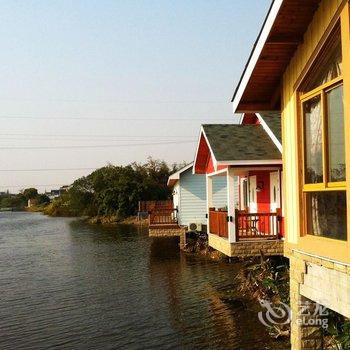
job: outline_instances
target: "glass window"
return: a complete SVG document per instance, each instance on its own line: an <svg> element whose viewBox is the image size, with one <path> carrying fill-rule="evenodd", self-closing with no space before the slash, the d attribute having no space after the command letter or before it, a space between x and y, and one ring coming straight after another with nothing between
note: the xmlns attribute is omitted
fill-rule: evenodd
<svg viewBox="0 0 350 350"><path fill-rule="evenodd" d="M304 201L303 205L306 210L304 214L305 226L308 234L342 240L347 240L347 220L346 213L347 209L346 196L346 173L345 150L343 85L342 68L342 49L340 27L340 23L338 23L316 58L314 63L300 87L303 122L304 183L303 187Z"/></svg>
<svg viewBox="0 0 350 350"><path fill-rule="evenodd" d="M346 200L346 191L324 191L322 192L311 192L307 194L307 199L308 233L313 235L337 239L343 240L347 240Z"/></svg>
<svg viewBox="0 0 350 350"><path fill-rule="evenodd" d="M314 89L320 86L325 83L330 81L342 75L342 48L341 44L340 23L339 24L331 35L313 66L309 72L307 77L302 85L302 91L306 92Z"/></svg>
<svg viewBox="0 0 350 350"><path fill-rule="evenodd" d="M309 184L314 183L323 183L322 139L322 126L321 103L321 97L318 95L303 103L305 136L305 183Z"/></svg>
<svg viewBox="0 0 350 350"><path fill-rule="evenodd" d="M344 126L343 90L343 85L340 85L326 92L327 105L328 127L328 143L329 179L332 182L346 181L345 160Z"/></svg>

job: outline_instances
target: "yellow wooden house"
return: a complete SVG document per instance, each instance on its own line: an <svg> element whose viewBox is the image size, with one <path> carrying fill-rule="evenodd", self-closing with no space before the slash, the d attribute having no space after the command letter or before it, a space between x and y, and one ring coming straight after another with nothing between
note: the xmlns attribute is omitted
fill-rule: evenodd
<svg viewBox="0 0 350 350"><path fill-rule="evenodd" d="M292 349L322 349L321 329L315 315L300 315L300 304L307 301L316 305L322 305L346 317L350 317L350 219L350 170L350 19L349 0L275 0L272 4L232 99L234 112L280 111L282 118L283 158L283 178L285 222L285 254L290 260L291 271L290 282L292 315L291 336Z"/></svg>

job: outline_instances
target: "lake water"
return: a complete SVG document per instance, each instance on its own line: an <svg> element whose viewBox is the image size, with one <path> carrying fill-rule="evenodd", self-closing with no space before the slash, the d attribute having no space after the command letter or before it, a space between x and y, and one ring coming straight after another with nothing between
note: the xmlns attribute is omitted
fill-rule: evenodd
<svg viewBox="0 0 350 350"><path fill-rule="evenodd" d="M258 320L256 312L247 307L226 304L220 297L221 290L233 285L237 266L233 264L212 262L203 258L180 254L175 239L150 239L147 234L147 229L130 226L105 227L88 225L78 220L62 218L49 218L37 213L0 213L0 350L34 349L163 349L289 349L288 345L270 339Z"/></svg>

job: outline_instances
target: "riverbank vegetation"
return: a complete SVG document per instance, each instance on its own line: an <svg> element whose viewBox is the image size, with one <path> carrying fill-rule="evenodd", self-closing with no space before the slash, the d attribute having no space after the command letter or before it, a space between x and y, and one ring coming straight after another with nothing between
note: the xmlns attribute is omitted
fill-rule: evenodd
<svg viewBox="0 0 350 350"><path fill-rule="evenodd" d="M32 200L31 201L33 205L32 211L35 211L35 207L39 211L43 209L51 200L44 194L39 194L37 188L28 188L23 190L19 194L15 194L5 193L0 195L0 209L24 210L27 209L28 200Z"/></svg>
<svg viewBox="0 0 350 350"><path fill-rule="evenodd" d="M53 216L84 216L92 218L92 221L97 222L107 221L111 223L120 221L136 214L139 200L163 200L171 198L171 190L167 185L167 181L170 174L177 171L182 165L173 164L170 167L166 162L149 158L147 162L143 164L135 163L125 166L120 166L108 165L93 172L90 175L79 178L72 184L67 192L48 205L44 212L45 214Z"/></svg>

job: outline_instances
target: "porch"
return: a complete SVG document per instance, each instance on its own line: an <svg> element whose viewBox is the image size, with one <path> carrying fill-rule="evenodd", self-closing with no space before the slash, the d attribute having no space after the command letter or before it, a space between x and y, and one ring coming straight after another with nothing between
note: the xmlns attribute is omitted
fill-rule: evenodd
<svg viewBox="0 0 350 350"><path fill-rule="evenodd" d="M262 253L266 255L283 255L283 220L281 206L280 178L281 178L280 167L252 167L248 168L227 166L227 168L207 175L208 237L209 246L231 257L242 257L259 255ZM220 208L214 207L212 198L213 190L212 185L213 179L218 176L226 176L227 190L227 205Z"/></svg>
<svg viewBox="0 0 350 350"><path fill-rule="evenodd" d="M171 199L166 201L145 201L139 202L139 212L146 212L148 216L149 230L149 236L157 237L176 236L180 236L183 232L183 228L179 226L178 221L178 212L176 208L173 208L173 203Z"/></svg>
<svg viewBox="0 0 350 350"><path fill-rule="evenodd" d="M247 240L257 240L261 239L270 240L275 240L281 238L281 225L282 219L280 211L273 213L248 213L244 211L240 211L236 209L235 216L236 242ZM228 239L228 224L233 218L229 216L227 211L217 211L213 208L210 208L209 213L210 233Z"/></svg>
<svg viewBox="0 0 350 350"><path fill-rule="evenodd" d="M149 228L158 228L162 227L171 228L176 228L179 226L178 224L177 209L171 208L158 208L149 212Z"/></svg>

